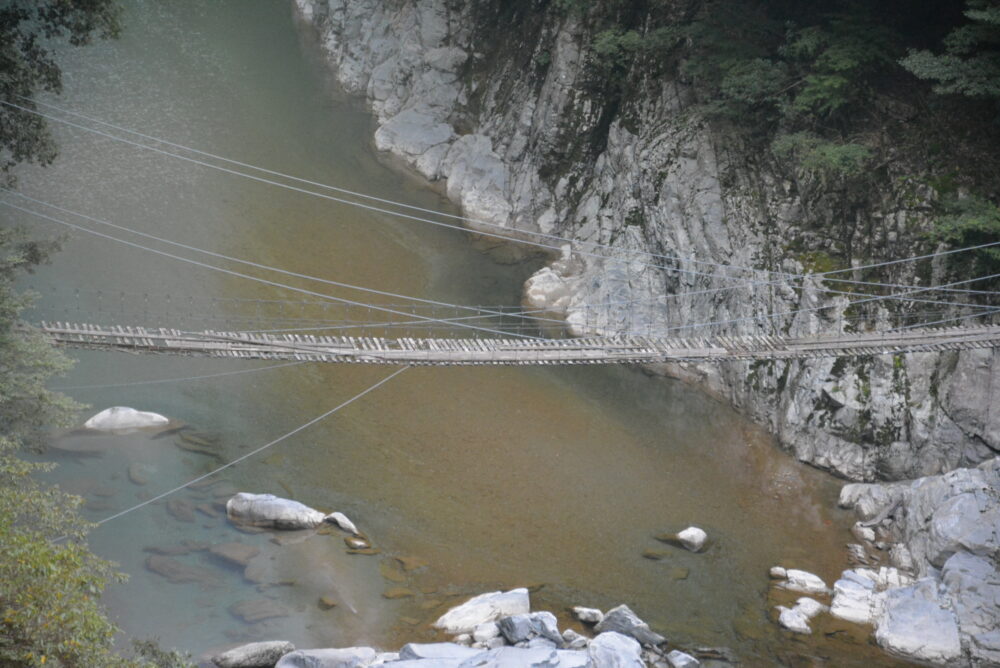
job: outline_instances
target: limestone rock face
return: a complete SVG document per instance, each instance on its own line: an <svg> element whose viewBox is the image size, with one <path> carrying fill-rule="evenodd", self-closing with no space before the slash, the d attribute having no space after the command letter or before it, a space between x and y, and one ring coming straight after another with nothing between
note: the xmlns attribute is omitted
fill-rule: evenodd
<svg viewBox="0 0 1000 668"><path fill-rule="evenodd" d="M89 418L84 424L85 428L103 431L110 431L125 430L164 426L170 422L168 418L157 413L141 411L128 407L116 406L104 410Z"/></svg>
<svg viewBox="0 0 1000 668"><path fill-rule="evenodd" d="M559 235L579 242L568 265L561 256L527 281L524 302L563 314L573 335L641 333L699 322L732 322L728 335L787 332L792 335L844 332L846 297L829 292L840 284L788 275L808 273L818 253L774 252L776 245L825 249L830 243L817 231L835 226L858 247L884 249L882 260L914 255L936 193L926 186L897 187L910 176L889 168L887 185L861 207L845 205L775 160L714 136L709 125L688 122L693 92L680 80L649 80L638 93L648 102L629 112L637 118L606 117L585 90L592 27L574 17L552 18L515 34L491 24L501 43L483 43L484 21L496 21L476 3L452 3L447 0L295 0L303 17L314 24L341 85L366 99L379 120L374 142L430 180L446 180L445 190L477 229ZM829 359L712 365L669 364L658 368L662 373L696 380L771 430L796 457L855 480L912 478L975 465L1000 451L1000 411L993 410L987 388L1000 386L1000 352L982 351L875 356L846 362ZM751 267L761 271L728 270L758 282L726 290L716 265ZM905 262L890 268L892 282L914 283L917 269ZM530 52L537 66L525 69L508 51ZM890 317L881 303L871 303L873 324ZM697 259L680 270L662 255ZM934 266L931 283L938 282L945 267ZM754 319L760 313L785 314L766 320ZM606 244L607 252L585 242ZM697 337L701 330L678 330Z"/></svg>
<svg viewBox="0 0 1000 668"><path fill-rule="evenodd" d="M288 530L316 528L325 520L324 514L296 501L285 499L269 494L238 493L226 502L227 516L234 522L254 526Z"/></svg>
<svg viewBox="0 0 1000 668"><path fill-rule="evenodd" d="M452 608L435 622L434 626L451 634L471 633L481 624L512 615L527 614L530 610L528 589L520 588L505 592L492 592L479 595L460 605Z"/></svg>
<svg viewBox="0 0 1000 668"><path fill-rule="evenodd" d="M267 641L246 644L229 650L212 658L212 662L219 668L272 668L281 657L295 650L293 643L285 641Z"/></svg>

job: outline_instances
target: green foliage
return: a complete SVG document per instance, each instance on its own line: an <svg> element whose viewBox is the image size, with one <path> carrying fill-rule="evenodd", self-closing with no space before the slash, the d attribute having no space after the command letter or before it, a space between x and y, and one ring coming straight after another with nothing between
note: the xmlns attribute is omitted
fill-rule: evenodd
<svg viewBox="0 0 1000 668"><path fill-rule="evenodd" d="M57 92L61 91L61 73L53 58L52 46L56 40L64 39L74 46L86 45L96 38L114 37L118 34L120 9L114 0L7 0L0 5L0 99L31 108L35 106L21 97L32 97L39 91ZM0 104L0 180L12 182L10 171L17 163L27 161L48 164L55 158L55 147L43 118Z"/></svg>
<svg viewBox="0 0 1000 668"><path fill-rule="evenodd" d="M876 24L863 15L854 14L828 17L822 24L789 31L786 44L779 50L798 72L800 79L791 107L794 112L827 118L851 105L856 105L870 93L870 81L879 71L893 64L894 46L899 40L890 30Z"/></svg>
<svg viewBox="0 0 1000 668"><path fill-rule="evenodd" d="M961 198L947 198L941 205L941 214L937 219L932 238L955 247L965 247L1000 242L1000 208L988 200L973 195ZM974 258L971 266L967 259L963 259L961 268L963 275L987 275L1000 274L1000 245L971 251ZM1000 279L993 279L992 285L1000 284Z"/></svg>
<svg viewBox="0 0 1000 668"><path fill-rule="evenodd" d="M956 94L974 98L1000 100L1000 4L995 0L967 0L964 15L970 22L954 28L943 40L944 52L936 54L927 49L911 50L908 56L900 61L903 66L919 78L935 82L934 91L941 94Z"/></svg>
<svg viewBox="0 0 1000 668"><path fill-rule="evenodd" d="M778 135L772 143L772 150L777 157L795 160L797 164L826 180L843 180L864 175L867 166L871 159L871 150L866 146L855 143L846 143L824 140L813 134L804 131L795 133Z"/></svg>
<svg viewBox="0 0 1000 668"><path fill-rule="evenodd" d="M43 426L66 423L78 406L63 396L45 389L45 382L52 375L68 369L69 361L49 344L39 333L20 322L19 313L28 303L27 299L14 291L14 280L17 274L44 260L53 245L27 241L18 231L0 228L0 433L21 442L33 443Z"/></svg>
<svg viewBox="0 0 1000 668"><path fill-rule="evenodd" d="M54 488L41 486L30 475L45 466L25 462L13 456L14 443L4 437L0 442L0 611L0 664L30 666L53 665L94 667L132 665L114 652L112 642L116 629L104 616L98 599L107 582L121 578L112 571L112 564L93 555L81 541L88 526L81 522L75 511L81 501ZM59 536L68 536L67 540L55 542Z"/></svg>

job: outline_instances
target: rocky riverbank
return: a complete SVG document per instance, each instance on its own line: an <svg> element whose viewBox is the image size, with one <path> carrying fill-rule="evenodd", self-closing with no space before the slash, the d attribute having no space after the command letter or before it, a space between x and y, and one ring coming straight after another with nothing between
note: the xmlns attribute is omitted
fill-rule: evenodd
<svg viewBox="0 0 1000 668"><path fill-rule="evenodd" d="M433 626L454 637L453 642L407 643L397 652L383 652L370 647L330 648L296 650L292 644L284 641L266 641L236 647L211 657L212 663L219 668L354 668L385 665L403 668L483 668L508 666L547 668L692 668L698 666L727 666L725 652L704 648L698 651L706 663L676 648L669 648L667 640L654 632L624 604L605 613L595 609L575 608L574 613L594 631L590 636L569 629L559 632L556 617L549 611L530 611L530 595L526 588L505 592L491 592L477 596L451 609L437 620Z"/></svg>
<svg viewBox="0 0 1000 668"><path fill-rule="evenodd" d="M733 320L729 333L771 331L752 317L766 312L789 313L772 321L775 329L792 335L839 330L847 302L807 280L800 291L787 281L761 272L732 274L765 284L705 293L732 282L700 274L717 272L712 263L791 273L810 270L829 242L823 230L836 223L859 252L876 260L907 256L929 223L927 203L937 196L930 186L891 170L882 193L849 216L835 207L805 174L791 174L733 142L724 142L689 113L690 95L680 81L650 81L628 113L607 114L586 92L586 66L592 37L574 17L555 10L510 11L494 17L486 2L295 0L302 16L317 29L337 78L348 91L366 97L378 119L374 142L431 181L440 181L469 218L516 231L541 232L610 246L611 257L586 255L581 244L537 273L525 286L526 302L562 313L572 331L609 333ZM768 427L798 458L853 480L906 479L978 464L1000 451L1000 414L990 410L989 391L1000 373L994 351L871 357L858 360L737 363L715 366L670 365L657 371L699 382ZM695 258L707 264L669 262L665 271L641 253ZM607 131L602 145L584 152L578 144L599 126ZM914 266L903 264L891 271L894 282L914 281ZM887 320L891 313L874 303L869 318ZM589 306L617 302L615 309Z"/></svg>

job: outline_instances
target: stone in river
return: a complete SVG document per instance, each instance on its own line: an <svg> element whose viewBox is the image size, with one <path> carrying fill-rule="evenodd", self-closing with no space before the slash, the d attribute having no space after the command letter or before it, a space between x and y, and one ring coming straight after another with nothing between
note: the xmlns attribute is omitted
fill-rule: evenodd
<svg viewBox="0 0 1000 668"><path fill-rule="evenodd" d="M427 566L426 562L418 558L409 556L397 556L393 558L404 572L410 572Z"/></svg>
<svg viewBox="0 0 1000 668"><path fill-rule="evenodd" d="M340 512L335 512L326 516L325 520L328 522L336 525L342 529L354 535L358 535L359 532L354 524L347 516Z"/></svg>
<svg viewBox="0 0 1000 668"><path fill-rule="evenodd" d="M179 521L188 522L195 522L195 511L194 504L187 500L178 498L171 498L166 503L166 508L169 513Z"/></svg>
<svg viewBox="0 0 1000 668"><path fill-rule="evenodd" d="M504 592L492 592L479 595L458 606L453 607L435 622L434 626L451 634L470 633L480 624L490 621L495 621L505 616L517 614L524 614L530 611L529 590L522 588Z"/></svg>
<svg viewBox="0 0 1000 668"><path fill-rule="evenodd" d="M330 648L306 650L297 650L284 655L273 668L360 668L371 665L377 655L376 650L368 647L353 647L349 648Z"/></svg>
<svg viewBox="0 0 1000 668"><path fill-rule="evenodd" d="M696 658L679 650L672 650L666 655L666 659L671 668L698 668L701 664Z"/></svg>
<svg viewBox="0 0 1000 668"><path fill-rule="evenodd" d="M642 557L652 560L662 560L669 557L670 555L669 551L661 550L647 549L642 552Z"/></svg>
<svg viewBox="0 0 1000 668"><path fill-rule="evenodd" d="M823 580L814 574L806 571L795 569L787 569L784 581L778 582L777 586L793 591L812 594L824 594L830 592Z"/></svg>
<svg viewBox="0 0 1000 668"><path fill-rule="evenodd" d="M938 588L934 578L925 578L909 586L886 591L881 617L876 620L876 642L889 651L915 661L944 665L952 665L960 658L962 651L957 620L953 611L943 607L943 602L938 597Z"/></svg>
<svg viewBox="0 0 1000 668"><path fill-rule="evenodd" d="M442 643L409 643L400 648L399 657L401 661L432 660L442 662L447 660L456 659L460 662L482 654L481 650L469 648L455 643L440 642Z"/></svg>
<svg viewBox="0 0 1000 668"><path fill-rule="evenodd" d="M414 597L415 593L411 590L404 587L393 587L383 592L383 597L391 600Z"/></svg>
<svg viewBox="0 0 1000 668"><path fill-rule="evenodd" d="M562 638L559 632L556 617L551 613L545 611L508 616L499 620L498 625L501 632L509 643L513 645L540 637L549 640L559 647L562 643Z"/></svg>
<svg viewBox="0 0 1000 668"><path fill-rule="evenodd" d="M285 641L267 641L247 644L229 650L213 657L212 662L219 668L272 668L281 657L295 650L293 643Z"/></svg>
<svg viewBox="0 0 1000 668"><path fill-rule="evenodd" d="M145 485L149 482L153 469L148 465L137 462L132 462L128 468L128 478L133 484L140 485Z"/></svg>
<svg viewBox="0 0 1000 668"><path fill-rule="evenodd" d="M296 501L285 499L269 494L238 493L227 501L227 516L237 525L242 524L279 529L300 529L315 528L323 522L325 516L320 512Z"/></svg>
<svg viewBox="0 0 1000 668"><path fill-rule="evenodd" d="M245 567L249 564L252 559L260 553L260 549L256 547L237 542L229 542L215 545L210 548L210 553L232 564Z"/></svg>
<svg viewBox="0 0 1000 668"><path fill-rule="evenodd" d="M603 619L604 615L602 611L597 609L579 606L571 608L572 613L579 621L590 624L595 624L600 623Z"/></svg>
<svg viewBox="0 0 1000 668"><path fill-rule="evenodd" d="M616 632L633 638L644 645L659 645L665 641L664 637L650 630L649 626L644 622L626 605L622 604L607 612L602 620L594 627L599 633L610 632Z"/></svg>
<svg viewBox="0 0 1000 668"><path fill-rule="evenodd" d="M677 534L677 540L688 550L696 552L701 551L707 540L707 533L700 528L691 526Z"/></svg>
<svg viewBox="0 0 1000 668"><path fill-rule="evenodd" d="M145 564L147 569L164 577L173 583L193 583L207 585L214 585L219 583L216 574L208 569L184 563L170 557L154 555L147 558Z"/></svg>
<svg viewBox="0 0 1000 668"><path fill-rule="evenodd" d="M371 544L365 539L360 537L350 536L344 538L345 543L351 550L362 550L370 548Z"/></svg>
<svg viewBox="0 0 1000 668"><path fill-rule="evenodd" d="M318 601L318 605L321 609L326 610L332 609L338 605L337 598L333 595L328 594L320 597Z"/></svg>
<svg viewBox="0 0 1000 668"><path fill-rule="evenodd" d="M287 607L271 599L262 598L234 603L229 608L230 613L248 623L252 624L266 619L289 616L291 612Z"/></svg>
<svg viewBox="0 0 1000 668"><path fill-rule="evenodd" d="M169 423L169 419L156 413L140 411L129 407L118 406L106 409L93 416L84 423L84 427L95 430L104 431L112 431L153 427L160 427Z"/></svg>
<svg viewBox="0 0 1000 668"><path fill-rule="evenodd" d="M172 546L147 546L143 548L143 551L159 555L170 556L176 556L183 555L198 551L208 550L209 544L185 540L181 544Z"/></svg>
<svg viewBox="0 0 1000 668"><path fill-rule="evenodd" d="M373 555L377 555L381 553L381 549L369 547L368 548L352 549L347 550L347 554Z"/></svg>
<svg viewBox="0 0 1000 668"><path fill-rule="evenodd" d="M676 567L670 569L669 573L671 578L676 581L684 580L688 578L690 572L688 568L680 567Z"/></svg>
<svg viewBox="0 0 1000 668"><path fill-rule="evenodd" d="M393 582L401 583L406 581L407 577L404 573L389 562L384 561L380 564L379 569L381 574L384 578Z"/></svg>
<svg viewBox="0 0 1000 668"><path fill-rule="evenodd" d="M636 640L620 633L611 631L601 633L592 640L588 647L587 652L594 665L604 668L644 668L645 664L641 657L641 647Z"/></svg>

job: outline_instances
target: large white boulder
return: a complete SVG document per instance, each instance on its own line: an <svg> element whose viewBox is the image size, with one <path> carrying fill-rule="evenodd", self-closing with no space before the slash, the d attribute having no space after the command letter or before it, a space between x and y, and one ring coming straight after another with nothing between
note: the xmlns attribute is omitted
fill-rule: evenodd
<svg viewBox="0 0 1000 668"><path fill-rule="evenodd" d="M378 654L374 649L367 647L351 647L349 648L336 648L304 650L297 650L284 655L273 668L363 668L372 664Z"/></svg>
<svg viewBox="0 0 1000 668"><path fill-rule="evenodd" d="M841 578L835 582L833 596L829 612L835 617L859 624L871 624L873 620L873 607L876 594L875 579L869 576L871 572L867 569L845 570Z"/></svg>
<svg viewBox="0 0 1000 668"><path fill-rule="evenodd" d="M480 654L483 650L467 647L453 643L441 642L443 643L410 643L405 645L400 649L399 656L400 661L413 660L434 660L439 661L456 660L460 662Z"/></svg>
<svg viewBox="0 0 1000 668"><path fill-rule="evenodd" d="M882 612L877 622L875 637L878 644L891 652L915 661L947 665L961 657L961 646L957 621L953 612L942 607L936 592L937 584L931 577L909 586L886 592Z"/></svg>
<svg viewBox="0 0 1000 668"><path fill-rule="evenodd" d="M229 650L213 657L212 662L219 668L272 668L279 660L283 656L295 650L294 644L287 641L266 641L246 644Z"/></svg>
<svg viewBox="0 0 1000 668"><path fill-rule="evenodd" d="M318 527L324 520L326 515L297 501L285 499L269 494L238 493L227 501L226 507L229 519L235 523L278 529L305 529Z"/></svg>
<svg viewBox="0 0 1000 668"><path fill-rule="evenodd" d="M632 638L613 631L598 634L591 642L587 651L595 668L644 668L645 664L642 659L641 648L638 642Z"/></svg>
<svg viewBox="0 0 1000 668"><path fill-rule="evenodd" d="M104 410L93 416L84 423L84 427L95 430L110 431L164 426L170 421L166 416L151 412L139 411L133 408L121 406L116 406Z"/></svg>
<svg viewBox="0 0 1000 668"><path fill-rule="evenodd" d="M523 587L506 592L492 592L479 595L458 606L452 608L435 622L434 626L451 634L472 633L481 624L512 615L525 614L530 611L530 602L528 590Z"/></svg>

